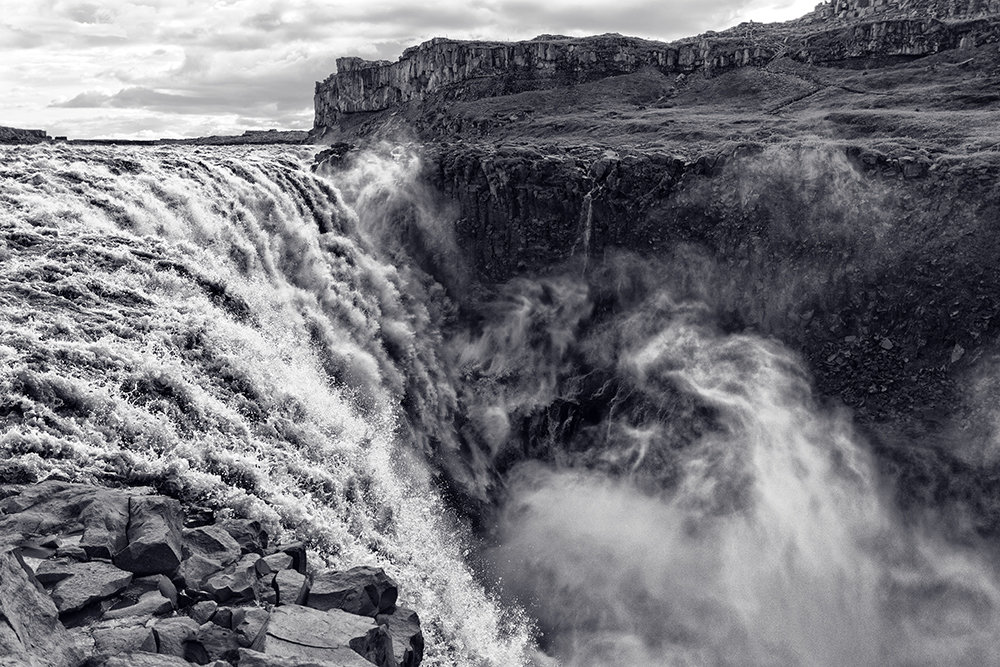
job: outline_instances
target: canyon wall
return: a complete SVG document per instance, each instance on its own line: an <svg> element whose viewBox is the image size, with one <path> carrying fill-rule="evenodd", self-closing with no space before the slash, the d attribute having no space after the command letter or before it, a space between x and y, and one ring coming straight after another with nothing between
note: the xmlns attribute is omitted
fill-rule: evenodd
<svg viewBox="0 0 1000 667"><path fill-rule="evenodd" d="M586 82L652 67L666 74L688 74L699 70L712 74L737 67L762 66L784 55L806 63L833 64L851 60L872 61L919 57L959 47L975 46L1000 40L1000 19L990 19L944 22L926 14L916 18L887 16L866 22L822 18L836 9L834 5L821 5L816 13L796 23L776 25L744 24L728 30L670 43L658 42L612 34L583 38L544 36L528 41L510 43L467 41L437 38L406 50L396 62L338 58L337 72L315 86L314 133L335 125L344 114L380 111L422 100L433 94L467 100Z"/></svg>

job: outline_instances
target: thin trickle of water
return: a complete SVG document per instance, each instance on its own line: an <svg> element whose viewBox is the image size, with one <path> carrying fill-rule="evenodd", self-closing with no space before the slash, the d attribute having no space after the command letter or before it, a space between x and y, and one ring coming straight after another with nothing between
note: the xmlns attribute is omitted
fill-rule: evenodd
<svg viewBox="0 0 1000 667"><path fill-rule="evenodd" d="M581 207L580 220L580 225L581 229L578 241L575 243L570 255L575 257L578 251L582 253L584 272L589 261L593 221L593 197L597 189L597 187L585 193Z"/></svg>

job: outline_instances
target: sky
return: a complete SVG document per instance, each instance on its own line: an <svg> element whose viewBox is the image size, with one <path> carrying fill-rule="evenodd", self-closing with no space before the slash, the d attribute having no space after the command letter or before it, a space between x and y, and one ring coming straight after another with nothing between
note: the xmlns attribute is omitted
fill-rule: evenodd
<svg viewBox="0 0 1000 667"><path fill-rule="evenodd" d="M467 2L400 0L85 0L0 0L0 125L47 130L52 136L140 138L183 137L241 133L248 129L310 129L314 83L335 71L335 58L346 56L395 60L405 48L437 36L465 39L518 40L546 33L578 36L614 32L664 41L726 28L748 20L763 22L793 19L812 10L818 0L471 0Z"/></svg>

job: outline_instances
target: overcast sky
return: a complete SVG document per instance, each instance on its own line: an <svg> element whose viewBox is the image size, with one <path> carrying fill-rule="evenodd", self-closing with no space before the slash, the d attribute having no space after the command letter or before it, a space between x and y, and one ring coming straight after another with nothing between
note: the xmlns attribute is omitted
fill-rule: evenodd
<svg viewBox="0 0 1000 667"><path fill-rule="evenodd" d="M468 2L397 0L321 1L317 0L0 0L0 125L48 130L50 134L74 137L184 137L272 128L311 128L313 83L333 73L335 58L348 55L395 60L404 48L439 35L455 38L526 39L544 33L578 36L610 32L667 40L725 28L746 20L771 21L792 19L811 10L818 0L472 0Z"/></svg>

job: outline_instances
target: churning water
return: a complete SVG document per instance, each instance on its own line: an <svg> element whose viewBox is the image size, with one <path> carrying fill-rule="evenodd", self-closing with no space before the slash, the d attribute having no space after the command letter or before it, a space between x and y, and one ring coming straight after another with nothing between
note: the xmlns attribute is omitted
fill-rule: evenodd
<svg viewBox="0 0 1000 667"><path fill-rule="evenodd" d="M805 374L788 350L749 335L722 335L700 304L615 266L507 283L483 298L460 293L467 276L452 238L417 185L412 154L362 157L350 172L314 176L307 149L85 149L49 146L0 150L0 463L4 477L38 477L58 471L73 480L152 485L296 532L335 565L380 564L400 580L405 604L420 611L428 641L428 664L509 666L555 659L566 665L1000 665L999 587L981 548L945 544L930 527L896 517L847 415L818 409ZM472 536L445 499L471 501L483 534Z"/></svg>

